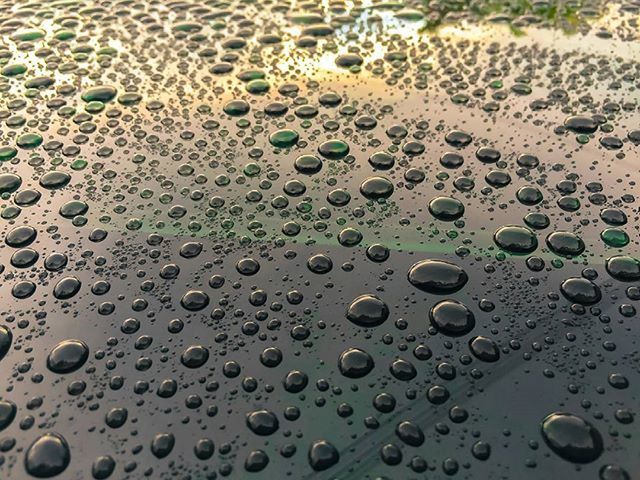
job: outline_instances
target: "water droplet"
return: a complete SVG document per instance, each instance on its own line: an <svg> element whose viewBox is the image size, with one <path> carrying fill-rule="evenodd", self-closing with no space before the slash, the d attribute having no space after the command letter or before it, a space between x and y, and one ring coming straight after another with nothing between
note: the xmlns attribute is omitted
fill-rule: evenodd
<svg viewBox="0 0 640 480"><path fill-rule="evenodd" d="M430 320L433 326L440 332L449 336L461 336L470 332L475 326L475 317L468 307L456 300L443 300L432 307L429 313Z"/></svg>
<svg viewBox="0 0 640 480"><path fill-rule="evenodd" d="M595 460L603 453L603 441L601 435L594 426L579 416L568 413L552 413L545 418L542 423L542 434L546 444L558 455L568 461L576 463L589 463Z"/></svg>
<svg viewBox="0 0 640 480"><path fill-rule="evenodd" d="M79 340L72 339L66 340L59 343L52 349L47 358L47 366L53 373L65 374L73 372L81 368L87 360L89 355L89 348L85 343Z"/></svg>
<svg viewBox="0 0 640 480"><path fill-rule="evenodd" d="M423 291L434 294L446 294L453 293L464 287L468 280L468 275L463 269L453 263L441 260L424 260L414 264L409 270L408 275L408 279L411 284L417 288Z"/></svg>
<svg viewBox="0 0 640 480"><path fill-rule="evenodd" d="M25 457L25 467L27 472L31 475L38 478L51 478L65 471L70 462L71 458L69 446L64 438L60 435L56 433L47 433L42 435L31 444L27 450Z"/></svg>

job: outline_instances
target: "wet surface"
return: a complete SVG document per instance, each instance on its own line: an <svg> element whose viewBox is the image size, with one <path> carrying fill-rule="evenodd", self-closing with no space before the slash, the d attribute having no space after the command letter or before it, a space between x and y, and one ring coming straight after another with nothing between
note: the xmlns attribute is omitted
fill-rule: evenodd
<svg viewBox="0 0 640 480"><path fill-rule="evenodd" d="M434 479L589 478L604 480L632 479L640 475L635 416L640 389L637 311L640 294L640 227L638 203L640 55L637 2L475 2L446 0L404 3L358 2L70 1L1 3L0 99L0 261L3 281L0 287L0 474L1 478L127 479L150 478Z"/></svg>

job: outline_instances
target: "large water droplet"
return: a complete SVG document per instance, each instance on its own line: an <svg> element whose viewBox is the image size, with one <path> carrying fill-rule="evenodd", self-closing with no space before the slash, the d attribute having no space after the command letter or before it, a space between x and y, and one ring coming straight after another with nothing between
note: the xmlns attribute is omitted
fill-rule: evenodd
<svg viewBox="0 0 640 480"><path fill-rule="evenodd" d="M439 260L424 260L414 264L409 270L408 275L408 279L411 284L417 288L423 291L434 294L446 294L453 293L464 287L468 280L468 275L462 268L450 262Z"/></svg>
<svg viewBox="0 0 640 480"><path fill-rule="evenodd" d="M603 441L601 436L594 426L579 416L568 413L552 413L543 420L541 429L543 437L547 445L557 454L566 460L576 463L588 463L594 461L602 454L603 448Z"/></svg>
<svg viewBox="0 0 640 480"><path fill-rule="evenodd" d="M38 478L48 478L53 477L65 471L71 460L70 450L65 438L56 433L47 433L42 435L31 444L27 450L25 457L25 469L31 475Z"/></svg>

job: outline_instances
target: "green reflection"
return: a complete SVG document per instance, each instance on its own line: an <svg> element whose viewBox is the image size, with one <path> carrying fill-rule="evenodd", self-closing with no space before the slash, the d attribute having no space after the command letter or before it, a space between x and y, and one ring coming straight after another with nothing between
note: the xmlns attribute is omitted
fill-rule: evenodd
<svg viewBox="0 0 640 480"><path fill-rule="evenodd" d="M601 14L601 1L561 0L540 1L518 0L423 0L427 15L425 29L433 30L445 24L454 24L464 20L475 22L479 20L484 20L490 23L507 24L514 35L524 35L523 27L535 26L560 30L566 34L574 34L583 26Z"/></svg>

